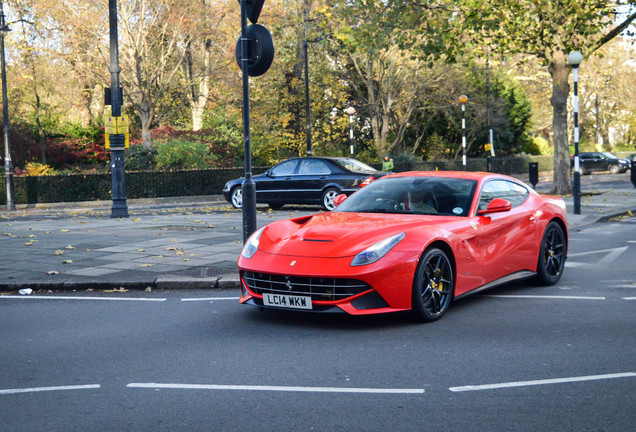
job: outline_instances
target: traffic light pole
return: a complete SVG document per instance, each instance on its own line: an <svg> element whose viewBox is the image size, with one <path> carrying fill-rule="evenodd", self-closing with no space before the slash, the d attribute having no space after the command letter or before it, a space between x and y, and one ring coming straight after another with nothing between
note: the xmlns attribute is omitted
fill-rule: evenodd
<svg viewBox="0 0 636 432"><path fill-rule="evenodd" d="M244 164L245 176L242 186L242 196L243 200L242 204L243 216L243 241L246 242L249 237L256 229L256 188L252 176L251 145L250 118L250 104L249 100L250 96L248 63L249 59L248 52L247 23L247 10L246 8L247 0L240 0L241 10L241 64L243 84L243 113L244 135Z"/></svg>

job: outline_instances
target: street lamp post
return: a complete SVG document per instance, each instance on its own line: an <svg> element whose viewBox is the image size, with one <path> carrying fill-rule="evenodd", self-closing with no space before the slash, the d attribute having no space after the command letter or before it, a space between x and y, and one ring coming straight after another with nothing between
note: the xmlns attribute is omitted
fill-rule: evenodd
<svg viewBox="0 0 636 432"><path fill-rule="evenodd" d="M5 37L11 30L5 22L5 17L3 9L3 2L0 1L0 45L2 87L3 103L4 139L4 162L5 176L6 198L6 208L9 212L15 210L13 175L14 168L12 162L10 150L10 145L8 105L6 74L5 45L4 43Z"/></svg>
<svg viewBox="0 0 636 432"><path fill-rule="evenodd" d="M344 110L345 112L349 117L350 123L349 121L350 143L350 154L353 158L354 153L353 132L353 116L356 112L356 110L353 106L349 106Z"/></svg>
<svg viewBox="0 0 636 432"><path fill-rule="evenodd" d="M573 207L574 214L581 214L581 200L580 177L579 143L579 134L578 115L579 111L578 88L578 68L583 60L583 55L578 51L572 51L568 57L568 61L573 69L574 114L574 161L573 184Z"/></svg>
<svg viewBox="0 0 636 432"><path fill-rule="evenodd" d="M462 105L462 163L462 169L465 170L467 169L466 140L466 119L465 115L466 109L466 103L468 100L467 96L463 95L459 96L459 101Z"/></svg>

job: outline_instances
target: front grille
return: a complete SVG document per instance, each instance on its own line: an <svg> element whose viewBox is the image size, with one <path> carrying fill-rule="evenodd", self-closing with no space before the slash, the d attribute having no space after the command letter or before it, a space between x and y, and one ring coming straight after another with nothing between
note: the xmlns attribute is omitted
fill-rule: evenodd
<svg viewBox="0 0 636 432"><path fill-rule="evenodd" d="M261 295L264 293L310 296L313 301L335 301L344 299L372 289L369 285L359 280L339 278L305 277L280 275L247 271L242 273L242 279L250 290L255 293Z"/></svg>

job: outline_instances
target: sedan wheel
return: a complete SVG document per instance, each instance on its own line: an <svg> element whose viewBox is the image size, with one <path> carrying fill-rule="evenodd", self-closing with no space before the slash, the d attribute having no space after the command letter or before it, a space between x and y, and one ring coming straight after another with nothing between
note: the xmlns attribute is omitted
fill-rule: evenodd
<svg viewBox="0 0 636 432"><path fill-rule="evenodd" d="M419 320L427 322L438 320L445 313L451 302L454 289L453 267L445 252L436 248L429 248L424 254L419 263L416 271L413 289L412 308L414 314Z"/></svg>
<svg viewBox="0 0 636 432"><path fill-rule="evenodd" d="M334 202L335 198L341 193L335 188L329 188L322 194L321 203L323 209L329 211L333 210L336 206Z"/></svg>
<svg viewBox="0 0 636 432"><path fill-rule="evenodd" d="M621 171L621 167L618 165L611 165L609 169L610 173L613 174L619 174Z"/></svg>
<svg viewBox="0 0 636 432"><path fill-rule="evenodd" d="M537 268L537 282L543 285L552 285L559 281L563 271L566 255L566 244L564 232L560 225L553 221L548 224L544 233L540 250Z"/></svg>
<svg viewBox="0 0 636 432"><path fill-rule="evenodd" d="M231 192L231 203L233 207L237 209L241 209L242 207L242 189L240 186L236 186Z"/></svg>

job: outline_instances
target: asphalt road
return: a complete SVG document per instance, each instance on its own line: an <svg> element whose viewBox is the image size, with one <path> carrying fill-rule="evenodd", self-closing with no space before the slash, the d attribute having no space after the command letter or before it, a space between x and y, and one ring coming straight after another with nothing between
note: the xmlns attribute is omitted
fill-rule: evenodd
<svg viewBox="0 0 636 432"><path fill-rule="evenodd" d="M630 431L636 422L636 217L571 232L570 255L561 283L548 288L522 284L510 285L456 302L439 322L419 325L403 315L360 317L261 311L236 303L237 291L90 293L57 293L47 297L0 297L0 431L523 431Z"/></svg>

